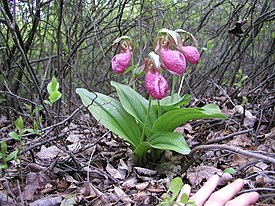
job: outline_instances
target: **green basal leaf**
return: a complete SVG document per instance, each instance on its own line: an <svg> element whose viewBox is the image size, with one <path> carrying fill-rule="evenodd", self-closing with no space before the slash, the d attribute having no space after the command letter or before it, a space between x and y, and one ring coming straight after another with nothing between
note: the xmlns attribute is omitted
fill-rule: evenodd
<svg viewBox="0 0 275 206"><path fill-rule="evenodd" d="M7 150L7 145L5 140L3 139L1 143L1 154L4 156L6 154Z"/></svg>
<svg viewBox="0 0 275 206"><path fill-rule="evenodd" d="M62 94L57 90L55 91L54 91L50 94L49 99L51 103L53 103L59 100L62 96Z"/></svg>
<svg viewBox="0 0 275 206"><path fill-rule="evenodd" d="M177 152L181 154L188 154L190 153L190 149L182 134L176 132L162 131L158 131L160 132L156 132L149 138L149 142L152 148L154 148L164 150L171 150Z"/></svg>
<svg viewBox="0 0 275 206"><path fill-rule="evenodd" d="M171 101L172 97L170 96L166 97L161 100L160 99L160 104L162 108L162 110L167 111L175 109L183 105L188 105L192 99L192 96L188 94L185 94L182 98L180 95L176 94L174 94L173 99L173 101ZM155 99L153 102L153 106L156 110L157 108L157 102Z"/></svg>
<svg viewBox="0 0 275 206"><path fill-rule="evenodd" d="M20 131L22 131L24 126L22 117L21 116L17 118L15 124L16 128Z"/></svg>
<svg viewBox="0 0 275 206"><path fill-rule="evenodd" d="M21 139L19 135L15 132L10 132L9 135L10 137L18 141L21 141Z"/></svg>
<svg viewBox="0 0 275 206"><path fill-rule="evenodd" d="M112 80L111 85L115 87L121 103L124 109L131 115L144 125L146 119L149 102L137 92L135 90L128 86L127 86L113 81ZM148 120L147 125L148 129L150 129L157 118L157 114L156 110L152 109L150 111Z"/></svg>
<svg viewBox="0 0 275 206"><path fill-rule="evenodd" d="M173 110L167 112L158 118L155 122L152 129L152 132L163 131L174 131L174 129L190 120L202 119L215 118L226 119L227 117L221 113L221 112L218 106L214 104L210 104L200 108L180 108Z"/></svg>
<svg viewBox="0 0 275 206"><path fill-rule="evenodd" d="M12 152L6 157L6 160L7 162L12 160L15 159L16 161L19 150L16 150Z"/></svg>
<svg viewBox="0 0 275 206"><path fill-rule="evenodd" d="M83 103L88 109L94 117L96 119L107 128L125 140L129 142L134 149L138 146L140 142L141 132L139 125L133 117L128 113L124 109L119 101L115 99L100 93L92 93L85 89L79 88L75 91L80 96Z"/></svg>
<svg viewBox="0 0 275 206"><path fill-rule="evenodd" d="M8 167L8 165L6 164L1 164L0 167L0 169L7 169Z"/></svg>
<svg viewBox="0 0 275 206"><path fill-rule="evenodd" d="M136 148L133 153L135 156L140 158L144 156L151 147L151 145L147 142L141 142Z"/></svg>
<svg viewBox="0 0 275 206"><path fill-rule="evenodd" d="M234 168L230 167L231 168L226 168L223 172L223 173L234 174L237 172Z"/></svg>
<svg viewBox="0 0 275 206"><path fill-rule="evenodd" d="M168 189L167 193L170 192L172 192L171 202L173 202L175 200L179 193L183 185L183 182L181 178L177 177L173 179L172 180L170 183L169 189Z"/></svg>
<svg viewBox="0 0 275 206"><path fill-rule="evenodd" d="M52 94L55 90L56 92L59 88L59 83L55 77L53 76L51 81L47 86L47 90L49 94Z"/></svg>
<svg viewBox="0 0 275 206"><path fill-rule="evenodd" d="M176 32L171 30L165 29L167 28L163 28L159 30L158 35L163 34L169 35L172 39L173 40L175 45L178 45L178 41Z"/></svg>

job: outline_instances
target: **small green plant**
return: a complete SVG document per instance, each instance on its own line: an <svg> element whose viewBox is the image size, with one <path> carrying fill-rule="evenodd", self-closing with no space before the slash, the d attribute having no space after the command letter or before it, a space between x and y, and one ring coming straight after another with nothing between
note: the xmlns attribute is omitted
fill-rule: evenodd
<svg viewBox="0 0 275 206"><path fill-rule="evenodd" d="M224 173L231 174L235 174L237 172L234 168L230 167L228 168L227 168L222 172Z"/></svg>
<svg viewBox="0 0 275 206"><path fill-rule="evenodd" d="M19 147L15 149L15 150L8 154L7 153L7 144L5 140L3 138L1 145L1 149L0 158L2 161L2 163L0 165L0 169L7 169L8 167L8 162L14 160L16 161L18 157L18 153L19 155L22 150L23 144L22 137L24 133L28 130L24 129L24 125L22 117L21 116L16 119L15 124L17 131L18 132L13 131L9 133L9 136L20 143Z"/></svg>
<svg viewBox="0 0 275 206"><path fill-rule="evenodd" d="M183 182L181 178L177 177L171 180L170 185L163 201L158 204L158 206L165 206L180 205L184 204L187 206L196 206L196 205L194 201L190 201L188 195L185 193L181 194L181 197L177 197L179 196L183 186Z"/></svg>
<svg viewBox="0 0 275 206"><path fill-rule="evenodd" d="M49 96L47 100L44 100L45 103L51 106L62 97L62 93L59 90L59 83L55 77L53 75L51 82L47 85L47 89Z"/></svg>
<svg viewBox="0 0 275 206"><path fill-rule="evenodd" d="M244 81L249 77L246 75L244 75L242 69L239 69L237 73L236 72L235 77L237 82L234 83L234 87L235 86L239 88L242 89L244 85Z"/></svg>
<svg viewBox="0 0 275 206"><path fill-rule="evenodd" d="M181 38L180 34L187 34L196 44L196 41L192 34L180 29L173 31L166 29L160 29L156 42L155 51L150 52L141 70L139 70L140 74L145 73L145 87L150 95L149 100L146 99L135 90L135 85L132 87L112 81L111 85L116 89L119 100L100 93L89 92L88 90L81 88L76 89L76 93L80 96L83 103L97 120L107 128L122 138L130 144L133 150L134 155L140 160L140 164L144 165L147 161L147 153L151 154L152 159L156 162L161 156L163 150L171 150L183 154L188 154L190 149L182 134L173 131L178 127L190 120L214 118L226 119L216 104L210 104L200 108L184 108L191 100L191 96L187 94L180 96L181 86L176 94L175 90L175 82L178 77L182 77L181 84L186 70L186 60L191 64L196 64L200 57L198 50L192 46L185 45L185 40ZM115 73L120 74L126 72L130 65L131 59L132 44L129 37L124 36L115 40L114 44L120 43L119 53L114 56L112 60L112 68ZM163 70L167 70L174 76L171 88L171 96L166 96L169 88L167 80L161 73ZM135 81L138 76L134 70L130 83Z"/></svg>

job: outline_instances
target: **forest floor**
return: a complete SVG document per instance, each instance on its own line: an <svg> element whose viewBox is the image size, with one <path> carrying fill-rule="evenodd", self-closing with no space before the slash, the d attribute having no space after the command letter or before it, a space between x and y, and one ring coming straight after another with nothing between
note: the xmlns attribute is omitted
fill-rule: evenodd
<svg viewBox="0 0 275 206"><path fill-rule="evenodd" d="M243 178L246 183L244 191L258 191L260 195L259 205L275 205L275 133L273 116L274 106L271 101L246 105L245 112L243 107L239 105L230 108L222 96L209 99L197 100L193 102L193 107L208 102L214 102L220 106L224 114L228 116L228 120L201 120L193 121L179 127L177 131L183 133L192 151L190 155L185 156L166 151L162 159L157 163L150 163L144 167L138 166L129 146L118 137L93 120L90 114L84 109L63 124L53 125L43 130L41 136L27 135L23 137L24 144L20 162L10 162L7 170L1 172L0 193L0 205L18 205L43 206L100 205L156 205L161 202L167 191L171 180L175 177L181 177L184 183L190 184L194 193L212 175L217 173L222 176L220 187L237 178ZM12 122L1 116L0 123L0 135L7 138L9 132L13 130ZM222 173L226 168L233 168L237 171L233 174ZM18 143L11 140L7 143L16 147Z"/></svg>

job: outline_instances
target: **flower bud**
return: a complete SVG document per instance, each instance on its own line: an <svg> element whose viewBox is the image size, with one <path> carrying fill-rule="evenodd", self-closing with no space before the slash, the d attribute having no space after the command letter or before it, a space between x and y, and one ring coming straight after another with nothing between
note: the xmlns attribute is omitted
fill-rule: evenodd
<svg viewBox="0 0 275 206"><path fill-rule="evenodd" d="M172 73L173 74L180 76L186 69L186 63L184 55L180 52L176 50L172 50L164 48L163 47L160 51L163 63L166 69Z"/></svg>
<svg viewBox="0 0 275 206"><path fill-rule="evenodd" d="M112 68L115 73L120 74L121 74L129 67L131 59L131 54L130 50L125 50L125 52L123 53L116 54L112 59Z"/></svg>
<svg viewBox="0 0 275 206"><path fill-rule="evenodd" d="M146 75L145 81L145 85L147 90L152 97L159 100L165 97L167 93L168 89L168 84L165 78L160 74L158 70L152 69L150 69Z"/></svg>
<svg viewBox="0 0 275 206"><path fill-rule="evenodd" d="M200 58L200 54L198 50L196 50L198 49L192 46L183 46L182 49L184 55L187 61L192 64L196 64L199 60Z"/></svg>

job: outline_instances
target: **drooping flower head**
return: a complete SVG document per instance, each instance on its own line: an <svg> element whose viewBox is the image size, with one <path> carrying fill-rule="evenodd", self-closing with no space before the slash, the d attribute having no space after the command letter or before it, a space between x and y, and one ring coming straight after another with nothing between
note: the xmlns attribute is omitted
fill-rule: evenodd
<svg viewBox="0 0 275 206"><path fill-rule="evenodd" d="M112 58L112 68L114 72L118 74L122 74L129 66L131 61L131 56L132 48L131 39L127 36L124 36L117 38L114 42L112 46L113 46L113 48L119 45L117 48L118 50L117 54Z"/></svg>
<svg viewBox="0 0 275 206"><path fill-rule="evenodd" d="M163 67L173 74L177 75L178 76L182 75L182 73L184 73L186 69L186 61L184 55L180 52L176 50L171 50L165 46L160 49L160 51L161 57L164 65Z"/></svg>
<svg viewBox="0 0 275 206"><path fill-rule="evenodd" d="M145 85L147 90L152 97L159 100L165 97L167 93L168 89L168 83L164 77L158 72L160 71L152 67L147 73L145 79Z"/></svg>
<svg viewBox="0 0 275 206"><path fill-rule="evenodd" d="M196 48L192 46L182 46L181 48L184 55L187 61L192 64L196 64L199 60L200 58L200 54L197 48Z"/></svg>
<svg viewBox="0 0 275 206"><path fill-rule="evenodd" d="M126 50L122 53L116 54L112 59L112 68L115 73L120 74L124 73L125 70L129 67L131 60L131 53L129 49Z"/></svg>

